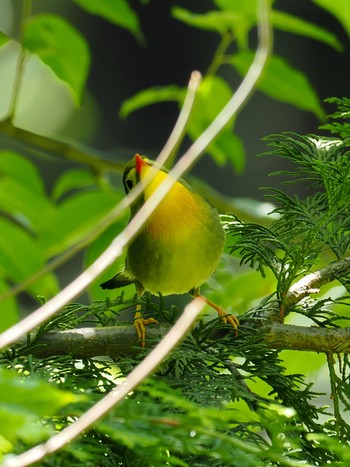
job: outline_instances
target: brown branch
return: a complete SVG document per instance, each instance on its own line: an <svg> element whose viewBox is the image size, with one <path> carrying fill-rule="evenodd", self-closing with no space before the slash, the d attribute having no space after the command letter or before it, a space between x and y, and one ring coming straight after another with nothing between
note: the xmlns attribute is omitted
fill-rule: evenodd
<svg viewBox="0 0 350 467"><path fill-rule="evenodd" d="M112 357L134 354L141 351L134 326L128 326L92 327L61 331L51 331L42 335L36 342L35 346L29 347L28 351L36 357L43 358L59 355L69 355L75 358L85 358L104 355ZM287 325L276 322L260 329L261 333L269 347L282 350L287 349L291 350L336 353L350 353L350 328L325 328ZM147 332L147 343L151 348L164 336L169 329L166 325L148 327Z"/></svg>
<svg viewBox="0 0 350 467"><path fill-rule="evenodd" d="M340 277L350 273L350 258L347 257L329 264L325 267L304 277L294 284L293 285L288 292L283 302L285 308L289 308L299 302L307 296L314 293L318 293L321 286L334 280Z"/></svg>
<svg viewBox="0 0 350 467"><path fill-rule="evenodd" d="M329 328L313 327L290 325L275 322L267 328L267 331L264 337L269 346L276 349L283 349L332 353L350 353L350 328Z"/></svg>
<svg viewBox="0 0 350 467"><path fill-rule="evenodd" d="M35 346L29 349L36 357L43 358L58 355L70 355L76 358L92 357L99 355L107 355L113 357L120 355L134 353L141 351L134 326L129 326L118 326L76 329L61 331L52 331L42 335L36 342ZM259 330L270 348L333 353L350 353L350 328L329 328L298 326L282 324L272 319L279 310L278 302L270 304L269 311L259 314L259 323L265 323ZM284 304L289 308L296 304L311 293L317 293L320 287L350 272L350 258L346 258L330 264L326 267L312 273L301 279L292 286L285 298ZM162 338L170 327L161 325L149 327L147 331L147 342L150 347ZM245 326L256 326L257 322L254 318L249 318Z"/></svg>

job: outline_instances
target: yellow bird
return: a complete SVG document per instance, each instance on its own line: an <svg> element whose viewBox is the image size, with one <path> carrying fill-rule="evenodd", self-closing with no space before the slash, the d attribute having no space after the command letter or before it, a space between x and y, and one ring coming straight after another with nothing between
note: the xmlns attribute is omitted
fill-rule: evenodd
<svg viewBox="0 0 350 467"><path fill-rule="evenodd" d="M229 315L219 306L200 294L200 287L211 275L217 266L224 247L225 237L217 210L203 197L197 193L183 180L178 180L174 185L149 218L139 233L128 247L124 271L100 285L104 289L112 289L134 283L139 297L146 291L155 294L169 295L187 293L202 300L214 309L223 320L231 324L236 332L239 322L235 316ZM145 157L138 154L126 165L122 178L126 194L153 172L155 176L145 188L143 194L131 207L131 219L168 175L164 168L157 172L153 162ZM158 322L154 318L143 319L138 305L135 316L135 326L142 345L145 339L145 325Z"/></svg>

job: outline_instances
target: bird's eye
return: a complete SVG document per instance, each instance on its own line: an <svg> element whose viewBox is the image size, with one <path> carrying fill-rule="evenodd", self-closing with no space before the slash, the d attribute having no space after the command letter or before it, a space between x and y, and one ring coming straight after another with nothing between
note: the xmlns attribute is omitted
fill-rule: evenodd
<svg viewBox="0 0 350 467"><path fill-rule="evenodd" d="M129 191L133 188L133 184L132 180L128 179L125 182L126 186Z"/></svg>

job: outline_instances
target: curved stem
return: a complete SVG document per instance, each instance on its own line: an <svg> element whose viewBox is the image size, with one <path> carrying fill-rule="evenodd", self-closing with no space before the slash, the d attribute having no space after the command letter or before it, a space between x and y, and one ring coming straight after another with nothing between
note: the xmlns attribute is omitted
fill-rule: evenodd
<svg viewBox="0 0 350 467"><path fill-rule="evenodd" d="M31 13L32 7L32 0L23 0L22 14L21 16L19 32L19 39L20 47L19 54L16 67L14 83L8 111L7 116L8 119L13 120L15 115L15 112L19 96L21 84L22 83L24 66L27 54L23 46L23 39L26 22Z"/></svg>
<svg viewBox="0 0 350 467"><path fill-rule="evenodd" d="M233 40L231 35L229 32L225 32L227 33L223 34L221 40L213 58L212 62L210 64L206 74L208 75L212 75L216 74L217 71L220 66L224 63L224 59L227 49L232 42Z"/></svg>

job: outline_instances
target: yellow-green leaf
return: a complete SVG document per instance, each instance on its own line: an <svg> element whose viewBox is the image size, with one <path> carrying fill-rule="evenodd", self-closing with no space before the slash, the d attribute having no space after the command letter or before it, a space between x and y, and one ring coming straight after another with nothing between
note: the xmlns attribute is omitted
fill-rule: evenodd
<svg viewBox="0 0 350 467"><path fill-rule="evenodd" d="M144 90L136 94L130 98L123 102L119 113L122 118L126 118L130 114L141 108L158 103L169 101L174 101L181 102L184 94L184 90L174 85L163 87L155 87Z"/></svg>
<svg viewBox="0 0 350 467"><path fill-rule="evenodd" d="M350 4L349 0L313 0L317 5L326 10L330 13L337 18L337 20L342 24L349 37L350 35Z"/></svg>
<svg viewBox="0 0 350 467"><path fill-rule="evenodd" d="M4 33L0 31L0 47L7 43L9 41L9 37L4 34Z"/></svg>
<svg viewBox="0 0 350 467"><path fill-rule="evenodd" d="M138 17L126 0L74 0L76 4L89 13L103 18L110 22L126 29L132 33L138 40L142 39L142 34L140 29Z"/></svg>
<svg viewBox="0 0 350 467"><path fill-rule="evenodd" d="M324 111L316 94L304 73L296 69L286 62L283 58L276 56L271 56L270 60L264 76L258 84L258 88L267 95L282 102L291 104L303 110L307 110L312 112L320 119L324 118ZM248 51L246 52L240 52L234 55L231 62L237 71L242 75L246 74L253 60L254 56L253 52Z"/></svg>
<svg viewBox="0 0 350 467"><path fill-rule="evenodd" d="M271 14L271 21L274 27L277 29L311 38L327 44L339 51L343 50L343 45L339 41L335 35L323 28L319 26L287 13L275 10L273 10Z"/></svg>
<svg viewBox="0 0 350 467"><path fill-rule="evenodd" d="M49 66L57 78L61 80L69 86L76 101L80 104L89 68L90 60L89 48L84 38L75 28L62 18L51 14L41 14L32 17L26 25L24 37L24 47L39 57L42 62Z"/></svg>
<svg viewBox="0 0 350 467"><path fill-rule="evenodd" d="M24 230L7 219L0 219L0 274L4 280L8 280L12 283L17 283L22 281L43 268L45 264L42 250L34 239ZM54 274L47 273L28 287L28 291L35 297L38 295L51 296L58 292L58 286Z"/></svg>

